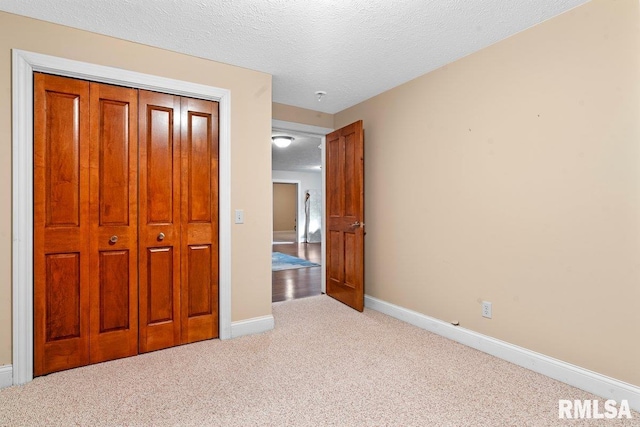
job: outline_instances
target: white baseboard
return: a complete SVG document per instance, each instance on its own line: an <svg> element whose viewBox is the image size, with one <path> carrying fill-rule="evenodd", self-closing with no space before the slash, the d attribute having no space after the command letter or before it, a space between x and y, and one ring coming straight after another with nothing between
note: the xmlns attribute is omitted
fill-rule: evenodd
<svg viewBox="0 0 640 427"><path fill-rule="evenodd" d="M4 366L0 366L0 389L3 388L8 387L13 385L13 370L12 365L2 365Z"/></svg>
<svg viewBox="0 0 640 427"><path fill-rule="evenodd" d="M263 316L240 321L232 322L231 325L231 338L235 338L247 335L262 333L274 329L274 318L271 314L266 316Z"/></svg>
<svg viewBox="0 0 640 427"><path fill-rule="evenodd" d="M531 370L604 398L617 401L627 400L632 409L640 412L640 387L635 386L597 373L491 337L469 330L396 305L365 295L365 307L375 310L423 329Z"/></svg>

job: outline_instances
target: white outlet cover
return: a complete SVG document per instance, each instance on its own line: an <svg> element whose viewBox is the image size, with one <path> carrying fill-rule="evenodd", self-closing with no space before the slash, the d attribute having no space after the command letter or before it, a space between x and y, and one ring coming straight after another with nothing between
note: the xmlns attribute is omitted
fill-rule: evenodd
<svg viewBox="0 0 640 427"><path fill-rule="evenodd" d="M492 318L492 304L491 302L483 301L482 304L482 316L488 318Z"/></svg>

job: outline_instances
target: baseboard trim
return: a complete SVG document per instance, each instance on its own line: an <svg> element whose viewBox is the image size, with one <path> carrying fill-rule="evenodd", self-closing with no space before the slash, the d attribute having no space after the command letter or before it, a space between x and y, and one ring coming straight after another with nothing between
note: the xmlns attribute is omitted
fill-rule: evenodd
<svg viewBox="0 0 640 427"><path fill-rule="evenodd" d="M635 386L562 361L458 326L454 326L448 323L367 295L365 295L365 307L385 314L431 332L531 370L604 398L618 401L627 400L632 409L640 412L640 387Z"/></svg>
<svg viewBox="0 0 640 427"><path fill-rule="evenodd" d="M0 366L0 389L8 387L13 385L13 369L12 365L2 365L4 366Z"/></svg>
<svg viewBox="0 0 640 427"><path fill-rule="evenodd" d="M235 338L247 335L251 335L266 332L274 329L274 318L272 315L268 315L244 320L231 323L231 338Z"/></svg>

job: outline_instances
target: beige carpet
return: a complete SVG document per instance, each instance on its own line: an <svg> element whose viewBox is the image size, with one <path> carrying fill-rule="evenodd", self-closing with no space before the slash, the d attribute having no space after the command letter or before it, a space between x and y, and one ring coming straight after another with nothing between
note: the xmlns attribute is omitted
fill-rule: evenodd
<svg viewBox="0 0 640 427"><path fill-rule="evenodd" d="M597 397L370 310L359 314L325 295L274 304L275 331L228 341L212 340L41 377L25 386L0 390L0 425L80 425L303 426L545 426L562 425L558 419L558 399L593 399ZM568 425L640 426L640 414L633 412L632 420L563 421Z"/></svg>

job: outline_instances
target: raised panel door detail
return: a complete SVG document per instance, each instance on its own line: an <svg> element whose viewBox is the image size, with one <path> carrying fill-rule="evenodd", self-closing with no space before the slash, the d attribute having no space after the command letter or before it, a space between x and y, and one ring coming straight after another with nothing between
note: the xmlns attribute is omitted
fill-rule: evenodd
<svg viewBox="0 0 640 427"><path fill-rule="evenodd" d="M342 149L344 156L342 166L341 176L344 181L343 188L342 202L343 210L342 215L346 217L358 217L358 212L359 190L355 176L355 170L356 164L355 157L356 145L353 139L353 135L350 134L345 136Z"/></svg>
<svg viewBox="0 0 640 427"><path fill-rule="evenodd" d="M147 201L147 223L152 224L173 223L173 169L174 151L173 128L173 110L156 106L150 106L148 111L147 161L147 184L148 188Z"/></svg>
<svg viewBox="0 0 640 427"><path fill-rule="evenodd" d="M197 246L190 246L188 252L188 281L185 287L184 285L182 290L188 292L188 306L189 310L188 315L190 317L211 314L212 301L211 300L211 275L212 271L211 260L211 245L199 245Z"/></svg>
<svg viewBox="0 0 640 427"><path fill-rule="evenodd" d="M80 133L80 95L46 91L46 154L47 159L46 168L46 226L78 226L80 222Z"/></svg>
<svg viewBox="0 0 640 427"><path fill-rule="evenodd" d="M147 323L151 324L171 321L173 317L173 281L174 277L173 266L173 249L164 247L162 248L149 248L147 257L148 261L147 269L148 275L147 281L148 291L148 308Z"/></svg>
<svg viewBox="0 0 640 427"><path fill-rule="evenodd" d="M139 163L140 167L139 178L139 270L139 346L140 352L152 351L180 344L181 297L180 290L181 272L181 182L185 180L181 174L181 126L180 97L171 95L139 90Z"/></svg>
<svg viewBox="0 0 640 427"><path fill-rule="evenodd" d="M328 257L329 275L329 279L339 282L342 282L343 278L343 271L341 261L344 255L341 234L339 231L329 231L328 246L329 250Z"/></svg>
<svg viewBox="0 0 640 427"><path fill-rule="evenodd" d="M138 354L138 262L137 258L138 228L137 206L138 202L138 126L138 90L97 83L90 83L91 102L90 107L91 135L90 148L90 183L91 259L90 292L91 307L90 314L90 362L95 363Z"/></svg>
<svg viewBox="0 0 640 427"><path fill-rule="evenodd" d="M357 248L355 233L344 233L343 237L344 241L344 246L343 253L345 254L344 259L344 284L349 287L354 288L355 284L358 279L358 273L356 265L357 256L349 256L349 254L354 254Z"/></svg>
<svg viewBox="0 0 640 427"><path fill-rule="evenodd" d="M218 156L218 103L188 98L181 98L181 172L183 177L181 186L181 343L187 343L212 338L218 336Z"/></svg>
<svg viewBox="0 0 640 427"><path fill-rule="evenodd" d="M187 154L189 161L187 170L189 179L188 204L188 218L189 222L211 222L211 200L212 196L211 192L212 188L211 172L211 116L189 112L188 117L188 130L189 138L183 142L182 150L187 150Z"/></svg>
<svg viewBox="0 0 640 427"><path fill-rule="evenodd" d="M129 329L129 312L130 308L129 291L129 250L120 250L118 251L102 251L99 255L100 285L100 333Z"/></svg>
<svg viewBox="0 0 640 427"><path fill-rule="evenodd" d="M89 83L61 77L34 73L34 106L33 189L34 215L33 219L34 317L34 375L41 375L87 364L89 357L89 292L85 285L88 281L90 268L89 221L89 151L87 144L90 138L89 125Z"/></svg>
<svg viewBox="0 0 640 427"><path fill-rule="evenodd" d="M326 183L332 187L327 188L327 193L330 194L335 195L335 197L328 197L328 216L341 216L342 212L341 206L342 199L338 197L341 193L342 187L342 178L340 164L341 159L342 161L340 142L339 138L327 139L326 143L327 147L327 158L333 158L337 160L328 164L327 175L334 178Z"/></svg>
<svg viewBox="0 0 640 427"><path fill-rule="evenodd" d="M99 160L99 225L129 225L129 175L130 169L129 150L130 136L128 127L130 110L128 103L101 98L99 108L100 113Z"/></svg>
<svg viewBox="0 0 640 427"><path fill-rule="evenodd" d="M49 254L45 256L46 260L46 342L79 337L81 332L80 289L80 253L68 253L66 254Z"/></svg>

